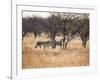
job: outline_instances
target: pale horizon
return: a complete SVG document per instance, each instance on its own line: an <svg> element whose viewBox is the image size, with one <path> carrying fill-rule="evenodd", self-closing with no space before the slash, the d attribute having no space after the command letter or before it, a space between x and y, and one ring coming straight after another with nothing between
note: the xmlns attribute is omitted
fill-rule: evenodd
<svg viewBox="0 0 100 80"><path fill-rule="evenodd" d="M34 11L36 12L32 11L34 12L30 11L32 12L28 11L23 11L23 17L33 17L33 16L46 18L51 15L48 13L50 12L38 12Z"/></svg>

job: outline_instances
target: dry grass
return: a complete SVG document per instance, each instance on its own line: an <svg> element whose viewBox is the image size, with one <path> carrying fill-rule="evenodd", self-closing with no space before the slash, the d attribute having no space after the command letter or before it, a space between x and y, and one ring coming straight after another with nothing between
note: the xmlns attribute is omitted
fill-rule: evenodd
<svg viewBox="0 0 100 80"><path fill-rule="evenodd" d="M34 35L30 35L32 36L25 36L23 42L23 47L22 62L22 67L23 69L32 68L39 68L43 67L41 68L50 67L66 67L70 66L68 67L75 66L88 66L89 64L89 44L87 44L87 48L86 49L82 47L80 39L76 39L72 41L68 44L68 48L66 49L62 49L58 46L56 49L48 48L43 49L42 47L42 49L36 48L34 48L35 42L38 40L45 40L45 41L49 39L47 38L41 37L36 39L35 40ZM57 39L59 39L58 37Z"/></svg>

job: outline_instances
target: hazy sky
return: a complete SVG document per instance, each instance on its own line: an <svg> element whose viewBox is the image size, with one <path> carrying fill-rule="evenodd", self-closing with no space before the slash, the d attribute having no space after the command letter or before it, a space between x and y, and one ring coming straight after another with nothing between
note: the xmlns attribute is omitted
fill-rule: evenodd
<svg viewBox="0 0 100 80"><path fill-rule="evenodd" d="M49 13L47 12L40 12L28 11L23 11L23 17L29 17L36 16L45 18L49 16Z"/></svg>

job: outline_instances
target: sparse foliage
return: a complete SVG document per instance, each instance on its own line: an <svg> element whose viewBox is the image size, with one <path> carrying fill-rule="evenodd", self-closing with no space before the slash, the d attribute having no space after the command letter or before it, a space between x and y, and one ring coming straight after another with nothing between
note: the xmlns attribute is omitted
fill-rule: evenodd
<svg viewBox="0 0 100 80"><path fill-rule="evenodd" d="M82 41L82 44L85 48L86 46L86 42L88 41L89 37L89 14L81 13L68 13L62 12L64 13L50 13L50 15L52 15L47 18L38 17L34 17L22 18L22 29L23 35L22 33L23 37L24 37L27 32L33 32L36 38L37 35L39 35L44 32L44 33L48 33L53 44L53 48L54 47L56 46L55 39L56 35L60 33L61 35L62 33L64 43L63 47L67 47L67 45L75 36L79 36L80 37Z"/></svg>

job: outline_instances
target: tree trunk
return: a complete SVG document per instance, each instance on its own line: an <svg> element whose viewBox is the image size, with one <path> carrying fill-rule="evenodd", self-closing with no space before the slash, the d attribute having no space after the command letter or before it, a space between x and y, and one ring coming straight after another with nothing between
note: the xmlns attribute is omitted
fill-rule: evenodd
<svg viewBox="0 0 100 80"><path fill-rule="evenodd" d="M51 44L52 48L56 48L56 42L55 38L56 34L55 33L51 33L50 36L51 40Z"/></svg>
<svg viewBox="0 0 100 80"><path fill-rule="evenodd" d="M65 44L65 48L67 48L68 44L68 40Z"/></svg>
<svg viewBox="0 0 100 80"><path fill-rule="evenodd" d="M82 41L82 44L85 49L86 47L86 41L84 41L86 40Z"/></svg>
<svg viewBox="0 0 100 80"><path fill-rule="evenodd" d="M68 44L74 37L75 36L70 36L68 40L67 38L67 42L65 44L65 48L67 48Z"/></svg>
<svg viewBox="0 0 100 80"><path fill-rule="evenodd" d="M64 49L65 47L65 41L66 37L65 39L65 34L63 34L62 46Z"/></svg>
<svg viewBox="0 0 100 80"><path fill-rule="evenodd" d="M85 36L81 37L82 41L82 44L85 49L86 47L86 42L87 42L85 37L83 37Z"/></svg>
<svg viewBox="0 0 100 80"><path fill-rule="evenodd" d="M23 39L27 32L22 32L22 41Z"/></svg>
<svg viewBox="0 0 100 80"><path fill-rule="evenodd" d="M36 39L37 33L34 32L34 36Z"/></svg>

